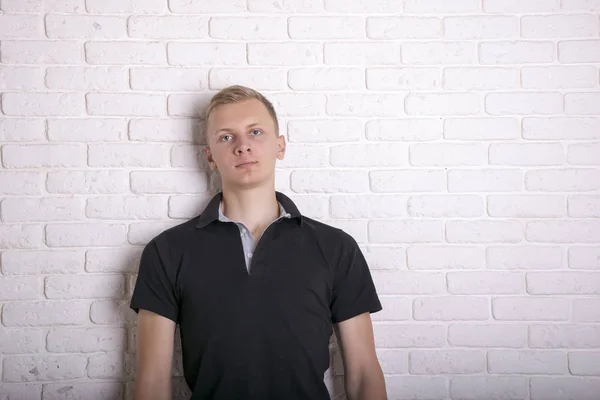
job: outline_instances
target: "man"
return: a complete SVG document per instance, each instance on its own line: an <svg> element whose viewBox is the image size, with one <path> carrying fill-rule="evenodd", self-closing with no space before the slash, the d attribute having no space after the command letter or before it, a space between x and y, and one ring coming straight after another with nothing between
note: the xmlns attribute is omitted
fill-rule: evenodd
<svg viewBox="0 0 600 400"><path fill-rule="evenodd" d="M364 258L353 238L340 230L302 216L290 198L274 190L275 162L284 158L286 147L285 137L279 135L277 117L272 105L263 95L249 88L233 86L220 91L212 100L206 112L206 158L211 168L219 171L223 190L213 197L200 216L157 235L144 249L130 307L138 313L138 365L135 393L136 400L170 399L173 346L176 323L180 326L185 380L192 391L192 399L261 400L330 399L323 376L329 365L329 340L334 328L342 351L347 397L351 400L381 400L386 398L384 378L376 356L370 314L382 309Z"/></svg>

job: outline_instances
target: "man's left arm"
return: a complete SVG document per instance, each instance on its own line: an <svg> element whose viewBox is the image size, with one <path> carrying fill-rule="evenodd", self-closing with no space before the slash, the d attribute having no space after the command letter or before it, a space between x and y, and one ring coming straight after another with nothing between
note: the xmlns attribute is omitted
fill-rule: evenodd
<svg viewBox="0 0 600 400"><path fill-rule="evenodd" d="M372 323L370 313L366 312L335 324L334 327L343 362L345 379L345 389L348 400L387 400L385 382L382 370L376 355Z"/></svg>

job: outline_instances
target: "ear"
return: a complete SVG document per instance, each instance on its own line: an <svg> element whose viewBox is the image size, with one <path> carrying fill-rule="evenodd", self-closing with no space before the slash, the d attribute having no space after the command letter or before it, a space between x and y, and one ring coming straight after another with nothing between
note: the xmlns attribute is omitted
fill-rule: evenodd
<svg viewBox="0 0 600 400"><path fill-rule="evenodd" d="M286 149L286 141L284 136L282 135L281 135L277 137L277 148L278 146L277 155L277 159L282 160L283 160L285 155Z"/></svg>
<svg viewBox="0 0 600 400"><path fill-rule="evenodd" d="M209 146L207 145L208 146L204 146L204 152L208 163L211 169L212 170L216 170L217 168L218 170L217 165L214 160Z"/></svg>

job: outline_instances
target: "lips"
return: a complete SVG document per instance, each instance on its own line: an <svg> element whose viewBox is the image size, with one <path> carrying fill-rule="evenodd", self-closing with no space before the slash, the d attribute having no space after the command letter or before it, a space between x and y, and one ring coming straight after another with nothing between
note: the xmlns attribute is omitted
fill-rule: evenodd
<svg viewBox="0 0 600 400"><path fill-rule="evenodd" d="M236 167L242 167L251 165L256 163L256 161L247 161L236 165Z"/></svg>

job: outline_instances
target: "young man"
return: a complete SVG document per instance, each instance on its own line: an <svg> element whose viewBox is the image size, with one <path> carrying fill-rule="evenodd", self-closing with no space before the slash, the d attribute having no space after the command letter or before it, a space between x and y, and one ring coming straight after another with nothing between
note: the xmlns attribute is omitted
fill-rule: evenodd
<svg viewBox="0 0 600 400"><path fill-rule="evenodd" d="M212 100L206 112L206 155L209 165L220 173L223 188L209 203L200 216L157 235L144 249L130 307L138 313L138 364L135 392L136 400L170 399L173 346L176 323L180 326L185 380L192 391L192 399L239 400L309 400L330 399L323 377L329 366L329 339L334 327L342 353L348 400L386 400L384 377L376 356L370 314L382 309L365 260L353 238L342 231L303 216L289 198L274 190L275 162L284 158L286 147L285 137L279 135L277 117L272 105L263 95L249 88L234 86L222 90Z"/></svg>

